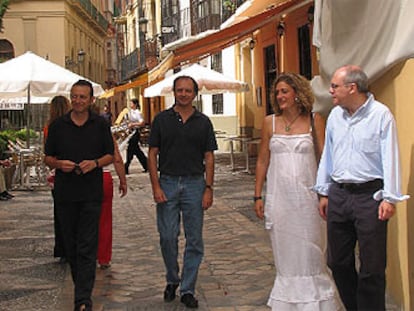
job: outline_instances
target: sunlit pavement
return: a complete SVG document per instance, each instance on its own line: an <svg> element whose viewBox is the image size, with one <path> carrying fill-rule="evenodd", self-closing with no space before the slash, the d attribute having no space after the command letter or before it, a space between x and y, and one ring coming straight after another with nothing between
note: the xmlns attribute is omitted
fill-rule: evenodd
<svg viewBox="0 0 414 311"><path fill-rule="evenodd" d="M254 216L252 199L254 184L254 176L245 172L245 164L243 155L236 156L236 170L231 171L229 154L218 154L214 189L215 197L214 206L206 212L204 230L205 256L200 269L195 295L199 301L199 310L222 311L258 311L271 310L265 305L274 280L275 273L270 242L261 222ZM52 202L49 188L32 191L14 191L15 199L0 202L0 310L73 310L73 288L68 266L60 264L53 256L53 227ZM133 160L128 177L128 195L121 200L115 192L113 212L113 258L111 267L106 270L97 269L97 275L93 294L94 310L164 311L187 310L177 297L172 303L164 303L162 296L165 285L164 269L158 242L158 234L156 229L155 210L148 174L143 173L138 161ZM180 239L180 264L184 241ZM386 310L399 310L390 304ZM254 161L250 161L252 172L254 169ZM115 190L118 182L115 177Z"/></svg>
<svg viewBox="0 0 414 311"><path fill-rule="evenodd" d="M204 229L205 255L199 274L195 295L199 301L199 310L269 310L265 305L274 277L273 260L269 241L262 225L252 213L253 176L243 172L243 157L236 158L236 170L232 172L228 154L217 155L214 206L206 212ZM60 264L52 255L53 247L53 223L51 195L48 189L29 191L14 191L15 199L0 203L0 310L73 310L73 288L68 266ZM128 195L121 199L115 194L113 210L113 258L111 267L106 270L97 269L97 275L93 294L94 310L186 310L178 298L170 303L164 303L162 296L165 285L164 269L158 243L159 237L156 229L155 210L148 175L144 173L136 160L133 160L128 177ZM184 241L180 239L181 255ZM118 182L115 177L115 191Z"/></svg>

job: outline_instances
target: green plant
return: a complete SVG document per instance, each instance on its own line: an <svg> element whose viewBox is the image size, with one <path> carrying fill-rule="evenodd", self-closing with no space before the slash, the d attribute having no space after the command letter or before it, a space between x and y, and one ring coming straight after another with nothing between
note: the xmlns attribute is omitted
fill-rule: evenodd
<svg viewBox="0 0 414 311"><path fill-rule="evenodd" d="M22 129L18 130L9 129L7 130L0 131L0 158L4 157L4 151L8 151L8 141L14 142L15 143L17 139L18 139L22 141L26 141L27 139L27 131L26 129ZM38 137L38 135L34 130L30 129L29 132L29 139Z"/></svg>
<svg viewBox="0 0 414 311"><path fill-rule="evenodd" d="M0 0L0 32L3 32L3 17L8 8L9 0Z"/></svg>

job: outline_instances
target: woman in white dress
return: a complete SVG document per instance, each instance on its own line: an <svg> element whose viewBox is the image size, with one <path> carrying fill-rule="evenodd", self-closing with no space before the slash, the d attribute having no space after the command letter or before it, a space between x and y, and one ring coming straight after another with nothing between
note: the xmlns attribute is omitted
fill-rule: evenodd
<svg viewBox="0 0 414 311"><path fill-rule="evenodd" d="M317 159L323 148L325 121L318 113L312 113L314 98L309 82L302 76L292 73L286 73L279 76L274 83L272 97L275 114L265 117L262 129L260 149L256 167L255 200L255 210L258 217L265 220L265 226L270 235L277 274L267 305L277 311L295 310L308 311L324 310L328 311L343 310L343 307L327 266L325 257L326 227L318 212L318 197L311 189L315 182L317 167ZM266 181L266 197L262 199L262 189Z"/></svg>

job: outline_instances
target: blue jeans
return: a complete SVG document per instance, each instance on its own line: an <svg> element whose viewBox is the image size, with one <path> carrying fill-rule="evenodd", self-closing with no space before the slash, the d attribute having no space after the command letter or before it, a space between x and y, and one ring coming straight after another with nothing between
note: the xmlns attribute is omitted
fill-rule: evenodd
<svg viewBox="0 0 414 311"><path fill-rule="evenodd" d="M194 295L199 266L203 257L204 249L202 236L203 224L203 216L202 199L205 188L205 183L203 175L191 176L181 176L161 175L160 180L161 187L167 198L166 202L157 204L157 223L160 236L160 244L163 257L166 268L166 280L168 284L180 284L178 257L178 237L180 233L180 219L182 214L183 220L183 224L186 240L180 289L181 296L189 292Z"/></svg>

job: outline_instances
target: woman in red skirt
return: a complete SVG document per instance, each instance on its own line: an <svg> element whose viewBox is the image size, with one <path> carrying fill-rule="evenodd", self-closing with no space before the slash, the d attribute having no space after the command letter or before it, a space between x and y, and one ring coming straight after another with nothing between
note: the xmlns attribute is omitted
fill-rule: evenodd
<svg viewBox="0 0 414 311"><path fill-rule="evenodd" d="M112 212L113 190L113 179L110 170L104 170L103 177L103 197L99 227L99 231L98 252L97 257L98 263L101 269L109 269L112 256ZM127 185L124 164L117 144L114 138L114 160L113 164L117 175L119 179L119 191L120 197L126 196L127 190Z"/></svg>

